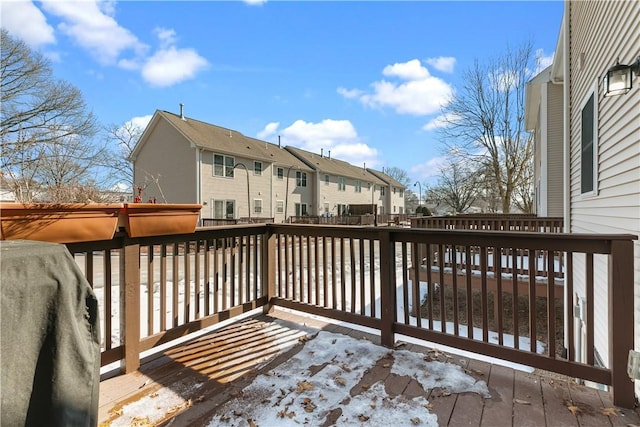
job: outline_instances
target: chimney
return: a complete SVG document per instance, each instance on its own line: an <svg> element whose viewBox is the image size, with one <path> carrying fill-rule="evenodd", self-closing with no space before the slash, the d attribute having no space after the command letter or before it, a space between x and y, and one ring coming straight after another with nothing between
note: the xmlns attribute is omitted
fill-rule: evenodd
<svg viewBox="0 0 640 427"><path fill-rule="evenodd" d="M331 150L328 150L328 159L331 159Z"/></svg>
<svg viewBox="0 0 640 427"><path fill-rule="evenodd" d="M180 108L180 118L183 120L185 120L184 113L184 104L182 103L179 104Z"/></svg>
<svg viewBox="0 0 640 427"><path fill-rule="evenodd" d="M320 151L321 157L321 158L325 157L323 155L323 148L321 148L321 153Z"/></svg>

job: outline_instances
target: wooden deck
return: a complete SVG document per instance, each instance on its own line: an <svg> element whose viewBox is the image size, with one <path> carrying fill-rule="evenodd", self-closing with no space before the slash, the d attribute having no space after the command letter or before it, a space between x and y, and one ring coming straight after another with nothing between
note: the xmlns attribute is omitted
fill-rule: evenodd
<svg viewBox="0 0 640 427"><path fill-rule="evenodd" d="M215 417L220 406L240 393L256 376L281 364L302 348L303 337L320 329L366 339L379 344L379 337L342 326L300 316L277 309L272 314L251 317L205 334L143 360L139 371L101 380L99 421L101 427L122 425L123 414L135 414L136 402L148 402L157 396L154 409L161 419L153 421L143 416L143 409L139 409L141 416L123 425L206 426ZM423 396L430 402L430 412L437 414L439 424L443 426L479 425L494 426L640 426L640 411L612 407L609 394L579 385L564 377L542 373L526 373L486 362L448 355L414 344L401 344L404 349L422 353L434 359L460 364L471 375L487 382L492 398L486 399L474 393L449 394L440 389L424 390L420 384L409 377L392 374L388 363L378 363L351 391L352 396L376 381L384 381L386 392L391 396L402 394L408 398ZM332 425L340 414L340 410L329 413L324 426Z"/></svg>

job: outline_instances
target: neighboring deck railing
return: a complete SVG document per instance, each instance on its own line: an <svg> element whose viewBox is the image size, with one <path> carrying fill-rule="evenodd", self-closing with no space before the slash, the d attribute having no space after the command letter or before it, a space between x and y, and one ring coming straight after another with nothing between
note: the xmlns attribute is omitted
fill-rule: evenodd
<svg viewBox="0 0 640 427"><path fill-rule="evenodd" d="M626 357L633 344L633 242L631 235L579 235L540 233L414 229L394 227L363 227L262 224L197 229L193 234L130 239L120 234L110 241L67 244L100 297L103 337L102 364L120 360L126 372L139 368L140 352L259 307L280 306L379 329L383 345L393 347L396 333L613 386L615 405L630 407L634 402L633 384L626 375ZM594 340L596 324L604 320L608 325L610 368L597 367ZM544 262L551 285L542 283L535 275L495 274L507 263L525 262L533 272L536 263ZM577 277L585 280L579 292L587 298L583 330L575 329L573 320ZM447 254L463 260L463 268L456 267L456 274L433 263L432 254ZM564 290L570 304L556 297L558 259L563 254ZM607 294L606 319L597 319L594 295ZM587 350L584 359L572 345L579 334L583 335ZM607 271L604 282L596 281L598 262L603 261ZM526 322L519 317L519 300L524 300ZM567 323L565 338L559 323ZM557 342L568 344L564 351ZM540 308L545 314L537 321Z"/></svg>

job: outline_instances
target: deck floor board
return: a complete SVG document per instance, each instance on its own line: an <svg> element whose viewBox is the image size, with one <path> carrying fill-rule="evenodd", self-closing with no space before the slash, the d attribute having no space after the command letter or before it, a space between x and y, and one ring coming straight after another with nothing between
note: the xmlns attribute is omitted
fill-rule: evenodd
<svg viewBox="0 0 640 427"><path fill-rule="evenodd" d="M104 379L100 385L99 422L101 427L109 426L128 405L146 401L153 402L152 396L171 393L179 397L178 403L167 409L165 416L157 425L176 426L206 426L216 415L217 408L239 394L258 374L267 372L285 362L300 350L304 341L320 329L381 343L377 335L276 309L272 314L250 317L190 340L143 360L139 371ZM430 412L437 415L439 426L473 425L494 426L619 426L640 425L639 411L613 408L608 393L579 385L567 378L538 372L528 373L474 359L451 355L415 344L403 343L398 348L423 353L425 358L458 364L476 379L486 381L492 398L486 399L474 393L449 393L440 389L424 390L418 382L391 372L391 354L379 360L350 391L353 397L382 380L390 396L402 395L409 399L422 396L428 400ZM339 409L329 414L324 425L330 425L342 415ZM571 413L569 406L579 408Z"/></svg>

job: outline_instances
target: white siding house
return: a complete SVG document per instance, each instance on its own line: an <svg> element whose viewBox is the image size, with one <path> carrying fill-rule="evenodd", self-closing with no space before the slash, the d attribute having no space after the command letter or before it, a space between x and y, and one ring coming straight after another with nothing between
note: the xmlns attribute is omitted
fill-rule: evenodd
<svg viewBox="0 0 640 427"><path fill-rule="evenodd" d="M526 100L530 116L529 128L535 129L540 151L536 150L537 160L541 162L540 178L547 172L548 181L558 170L563 172L564 214L566 231L574 233L625 234L640 235L640 76L632 74L633 87L628 93L616 96L605 96L604 78L608 70L618 62L631 65L640 55L640 1L605 1L601 2L565 1L563 22L553 64L531 82L531 99ZM594 259L595 309L595 322L597 326L594 339L598 358L604 366L610 366L608 343L609 328L606 310L608 302L606 285L608 274L607 258L597 255ZM634 244L634 324L635 350L640 351L640 243L636 240ZM563 165L552 164L547 151L554 142L549 137L556 134L558 125L551 122L557 115L552 108L562 112L562 129ZM580 306L585 299L584 278L578 275L585 270L585 257L574 257L575 287L574 303ZM554 94L557 84L562 88L562 102L556 99ZM540 195L555 185L560 186L560 182L547 182L547 187L542 186ZM640 381L636 381L636 396L640 395ZM543 102L545 86L547 100ZM536 96L533 89L541 91Z"/></svg>

